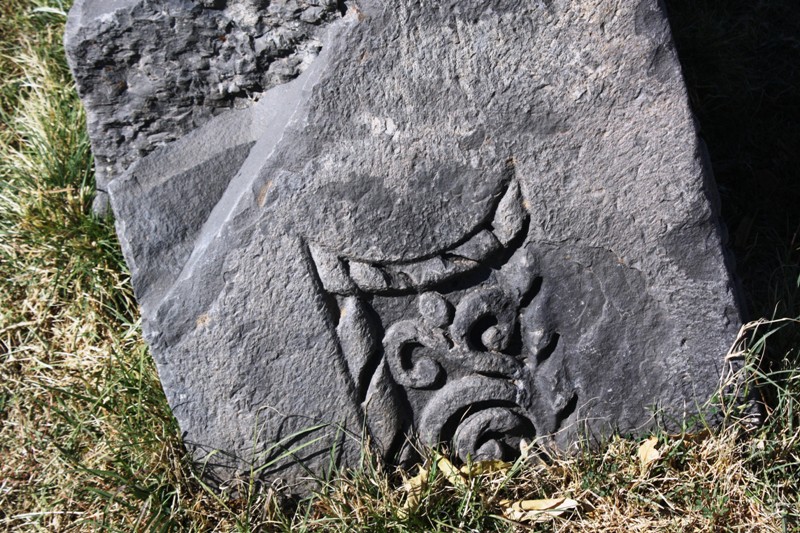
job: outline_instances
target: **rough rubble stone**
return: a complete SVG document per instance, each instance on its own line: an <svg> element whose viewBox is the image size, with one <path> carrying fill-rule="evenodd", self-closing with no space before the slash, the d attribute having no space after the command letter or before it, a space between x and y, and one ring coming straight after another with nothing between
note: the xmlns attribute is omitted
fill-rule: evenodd
<svg viewBox="0 0 800 533"><path fill-rule="evenodd" d="M154 149L178 138L208 121L211 117L235 107L247 107L267 89L295 78L319 51L319 42L316 38L318 27L338 15L337 0L78 0L70 13L65 38L67 53L81 96L88 110L88 125L95 157L98 194L94 209L103 213L107 207L106 186L131 164Z"/></svg>
<svg viewBox="0 0 800 533"><path fill-rule="evenodd" d="M119 234L143 313L143 325L166 393L191 449L207 470L224 479L255 465L263 476L295 482L328 466L332 447L340 464L356 464L361 439L367 435L389 461L413 461L407 435L450 445L461 459L512 458L523 438L566 448L580 437L644 431L655 423L678 427L716 393L729 369L724 357L741 324L737 294L728 271L713 182L704 163L665 16L656 2L466 0L438 2L360 0L349 2L346 16L310 15L313 2L161 2L173 21L195 21L158 43L159 55L142 43L166 22L152 14L154 0L128 0L110 4L76 3L67 44L90 116L96 153L119 174L108 186ZM297 27L297 19L319 21L317 56L284 78L272 78L270 56L242 75L240 90L265 91L255 104L216 113L235 91L209 96L242 48L207 47L221 25L230 28L228 42L244 44ZM98 65L146 48L133 63L150 65L148 108L131 89L139 78L128 73L127 88L111 95ZM166 117L161 126L150 120L155 112Z"/></svg>

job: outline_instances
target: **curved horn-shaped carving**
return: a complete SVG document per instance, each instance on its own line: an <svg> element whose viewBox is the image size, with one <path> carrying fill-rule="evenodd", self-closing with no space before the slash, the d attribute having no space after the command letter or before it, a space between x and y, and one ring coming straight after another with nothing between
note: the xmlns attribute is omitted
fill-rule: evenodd
<svg viewBox="0 0 800 533"><path fill-rule="evenodd" d="M525 414L525 409L520 405L523 395L511 381L488 378L477 374L446 384L426 406L421 416L419 430L423 440L429 444L434 444L456 440L456 448L461 459L485 457L503 457L511 454L522 436L532 438L535 433L534 425Z"/></svg>
<svg viewBox="0 0 800 533"><path fill-rule="evenodd" d="M349 372L359 393L359 400L363 399L360 395L365 393L369 378L367 373L378 351L379 343L372 320L370 309L363 301L355 297L346 297L341 300L339 322L336 329L342 351L348 366Z"/></svg>
<svg viewBox="0 0 800 533"><path fill-rule="evenodd" d="M530 420L512 408L500 407L495 407L479 411L466 417L460 424L453 438L454 450L458 457L465 461L470 459L476 461L493 459L510 460L519 455L519 443L522 438L530 439L535 435L535 430Z"/></svg>
<svg viewBox="0 0 800 533"><path fill-rule="evenodd" d="M437 359L447 353L449 349L449 342L439 330L433 330L416 321L407 320L395 323L386 332L384 340L384 348L387 361L394 379L401 385L414 388L429 388L438 383L443 373L443 369Z"/></svg>
<svg viewBox="0 0 800 533"><path fill-rule="evenodd" d="M518 182L512 181L497 208L492 222L493 232L498 241L504 246L508 246L511 241L516 237L523 228L527 215Z"/></svg>
<svg viewBox="0 0 800 533"><path fill-rule="evenodd" d="M473 228L459 244L430 256L406 262L394 263L376 263L353 257L339 257L335 251L326 249L323 243L311 243L310 248L324 287L330 292L343 295L355 295L361 292L369 294L388 294L406 291L423 291L475 270L511 244L524 228L528 217L518 183L512 179L497 205L491 219L484 222L484 227Z"/></svg>
<svg viewBox="0 0 800 533"><path fill-rule="evenodd" d="M487 289L479 290L467 296L458 304L453 322L450 331L455 342L472 350L481 352L486 351L501 351L507 349L516 325L516 303L503 290L494 287Z"/></svg>

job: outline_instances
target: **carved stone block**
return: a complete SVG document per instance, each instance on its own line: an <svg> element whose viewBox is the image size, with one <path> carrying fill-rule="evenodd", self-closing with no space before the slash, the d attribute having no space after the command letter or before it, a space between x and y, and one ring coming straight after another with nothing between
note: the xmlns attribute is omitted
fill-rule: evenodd
<svg viewBox="0 0 800 533"><path fill-rule="evenodd" d="M461 459L512 458L524 438L565 447L579 438L643 431L657 421L678 427L716 392L728 369L724 357L740 326L740 307L725 261L724 232L717 219L714 185L703 159L665 16L656 2L473 0L439 2L360 0L347 2L136 0L99 3L85 0L73 8L67 45L88 112L95 150L106 174L119 235L142 309L144 329L170 403L195 456L220 478L255 465L265 477L294 481L328 466L331 452L341 464L355 464L364 436L390 461L414 461L410 436L448 445ZM286 58L294 66L283 76L272 71ZM218 79L237 85L219 93ZM150 40L170 28L163 42Z"/></svg>

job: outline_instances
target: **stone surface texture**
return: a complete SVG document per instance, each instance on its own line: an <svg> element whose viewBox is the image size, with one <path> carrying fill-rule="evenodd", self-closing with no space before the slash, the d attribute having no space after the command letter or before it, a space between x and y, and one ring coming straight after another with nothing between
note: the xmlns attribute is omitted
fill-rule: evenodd
<svg viewBox="0 0 800 533"><path fill-rule="evenodd" d="M319 473L329 464L332 446L340 464L355 464L364 435L391 461L414 461L407 435L450 445L461 459L512 458L524 438L566 448L579 437L643 431L658 422L677 428L716 392L729 369L724 357L741 324L737 293L726 266L723 231L717 216L715 187L703 158L665 15L656 0L349 1L345 6L322 2L127 0L100 2L78 1L69 19L68 50L88 112L98 166L109 189L119 234L142 309L144 330L175 415L196 458L221 479L255 465L264 477L297 483L308 471Z"/></svg>
<svg viewBox="0 0 800 533"><path fill-rule="evenodd" d="M88 125L96 161L98 196L94 209L104 213L108 202L106 194L108 183L141 157L205 123L212 117L232 108L243 107L270 88L296 78L319 51L318 28L339 15L336 0L85 0L76 2L69 16L65 39L68 56L81 96L88 110Z"/></svg>

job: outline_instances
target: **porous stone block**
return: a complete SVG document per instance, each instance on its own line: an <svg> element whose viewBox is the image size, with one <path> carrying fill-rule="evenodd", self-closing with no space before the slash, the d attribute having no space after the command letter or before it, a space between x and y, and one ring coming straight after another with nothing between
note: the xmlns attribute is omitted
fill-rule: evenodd
<svg viewBox="0 0 800 533"><path fill-rule="evenodd" d="M139 0L95 3L85 0L73 8L68 39L71 61L88 110L94 147L109 186L117 227L143 313L143 326L166 393L189 446L209 471L225 479L237 470L294 482L331 464L355 465L364 436L390 461L413 461L409 436L447 445L462 459L513 458L523 438L564 448L581 438L644 431L657 422L676 428L700 412L730 370L724 357L741 324L738 296L725 260L724 233L717 216L715 186L703 158L665 15L656 1L513 0L296 2ZM295 48L262 48L292 30ZM275 63L293 57L291 70L278 76ZM237 110L235 97L246 93L249 100Z"/></svg>

